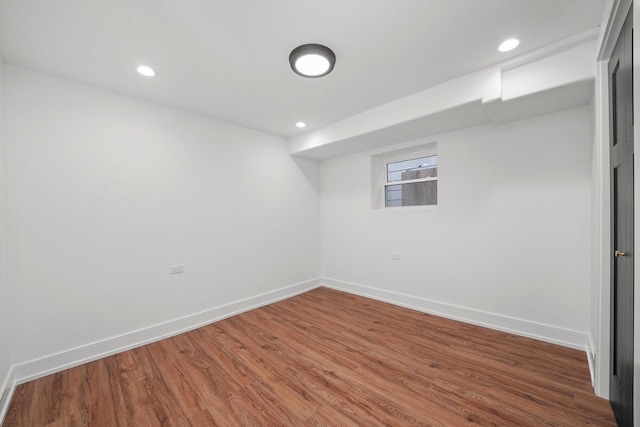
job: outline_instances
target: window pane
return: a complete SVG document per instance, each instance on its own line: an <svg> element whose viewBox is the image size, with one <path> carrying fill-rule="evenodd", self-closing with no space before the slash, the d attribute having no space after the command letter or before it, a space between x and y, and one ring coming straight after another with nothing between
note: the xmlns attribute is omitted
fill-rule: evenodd
<svg viewBox="0 0 640 427"><path fill-rule="evenodd" d="M437 181L425 181L423 182L389 185L385 187L385 206L389 207L404 206L437 205Z"/></svg>
<svg viewBox="0 0 640 427"><path fill-rule="evenodd" d="M437 177L437 156L432 156L424 157L387 164L387 182L390 182L423 178L430 177Z"/></svg>

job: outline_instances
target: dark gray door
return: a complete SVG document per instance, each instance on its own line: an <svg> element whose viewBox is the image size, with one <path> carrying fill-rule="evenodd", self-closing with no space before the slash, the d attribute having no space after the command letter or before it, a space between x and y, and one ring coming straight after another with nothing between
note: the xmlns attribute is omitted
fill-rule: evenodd
<svg viewBox="0 0 640 427"><path fill-rule="evenodd" d="M629 13L615 47L608 65L610 96L611 155L612 239L611 269L612 273L611 291L611 359L610 382L610 401L619 426L633 426L633 283L633 226L633 108L632 65L632 13Z"/></svg>

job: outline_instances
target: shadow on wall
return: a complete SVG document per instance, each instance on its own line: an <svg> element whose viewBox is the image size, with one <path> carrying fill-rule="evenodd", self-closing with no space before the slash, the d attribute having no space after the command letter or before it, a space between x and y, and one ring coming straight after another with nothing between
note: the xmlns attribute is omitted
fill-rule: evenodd
<svg viewBox="0 0 640 427"><path fill-rule="evenodd" d="M315 194L319 196L319 165L318 161L314 160L308 159L292 156L293 160L306 179L307 181L314 190Z"/></svg>

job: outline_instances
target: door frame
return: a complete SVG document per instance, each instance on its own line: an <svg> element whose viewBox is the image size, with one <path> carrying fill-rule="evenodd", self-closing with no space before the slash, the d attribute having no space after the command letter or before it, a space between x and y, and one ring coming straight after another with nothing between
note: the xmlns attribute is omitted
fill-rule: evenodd
<svg viewBox="0 0 640 427"><path fill-rule="evenodd" d="M610 274L611 236L609 159L609 97L607 64L625 18L629 9L633 7L634 28L640 20L640 0L614 0L608 4L609 8L608 19L603 23L596 66L596 76L594 98L594 142L592 180L593 213L592 230L592 284L591 327L587 352L596 394L605 398L609 398L610 340L610 300L611 278ZM640 425L640 257L634 257L634 379L633 383L634 403L634 425ZM634 253L640 254L640 196L640 154L635 154L634 160L634 206ZM634 152L640 153L640 76L640 72L634 72L633 80L634 90L634 123L639 123L634 128ZM640 70L640 31L633 31L633 70Z"/></svg>
<svg viewBox="0 0 640 427"><path fill-rule="evenodd" d="M634 388L634 425L640 425L640 323L640 280L637 271L640 267L640 261L638 257L634 257ZM633 79L634 91L633 89L634 105L634 124L639 123L634 128L634 152L640 153L640 121L640 72L635 72ZM640 70L640 31L634 31L633 40L633 70ZM634 201L640 201L640 155L634 155L634 171L639 171L634 176ZM633 5L633 18L635 23L640 17L640 1L634 0ZM640 230L636 229L634 233L634 252L637 253L640 248ZM640 209L634 208L634 224L640 224Z"/></svg>

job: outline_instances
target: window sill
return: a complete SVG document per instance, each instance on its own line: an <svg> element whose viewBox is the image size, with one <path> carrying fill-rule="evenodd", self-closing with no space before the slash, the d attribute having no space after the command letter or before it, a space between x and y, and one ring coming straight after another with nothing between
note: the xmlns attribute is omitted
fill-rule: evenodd
<svg viewBox="0 0 640 427"><path fill-rule="evenodd" d="M437 210L439 205L424 205L422 206L408 206L388 207L384 207L376 209L375 208L371 210L382 212L407 212L414 211L433 210Z"/></svg>

